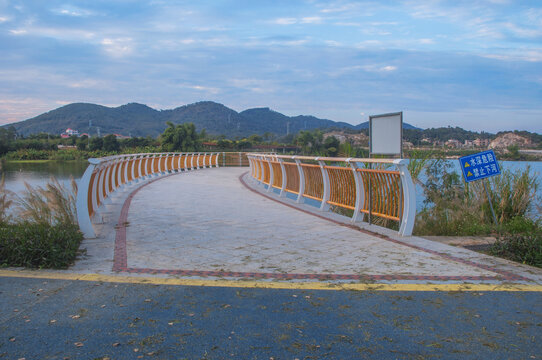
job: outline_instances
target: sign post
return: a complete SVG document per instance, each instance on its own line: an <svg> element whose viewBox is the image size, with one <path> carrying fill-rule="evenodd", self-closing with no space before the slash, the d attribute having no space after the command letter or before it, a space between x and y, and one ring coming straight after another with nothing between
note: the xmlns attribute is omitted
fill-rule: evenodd
<svg viewBox="0 0 542 360"><path fill-rule="evenodd" d="M493 176L501 174L500 169L495 154L492 150L482 152L458 158L460 163L465 182L470 182L487 178ZM495 224L498 225L492 203L490 195L485 182L482 182L487 195L490 207Z"/></svg>

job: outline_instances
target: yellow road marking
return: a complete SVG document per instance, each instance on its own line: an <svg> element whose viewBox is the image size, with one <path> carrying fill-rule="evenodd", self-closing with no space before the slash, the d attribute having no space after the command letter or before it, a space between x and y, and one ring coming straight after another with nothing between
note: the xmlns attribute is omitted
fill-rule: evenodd
<svg viewBox="0 0 542 360"><path fill-rule="evenodd" d="M0 270L0 277L30 278L43 279L90 281L95 282L125 283L163 285L201 286L210 287L254 288L277 289L324 290L385 291L485 291L542 292L542 285L536 285L509 283L497 284L397 284L375 283L371 284L353 283L302 282L225 280L187 279L156 277L148 277L112 275L66 273L61 272L21 270Z"/></svg>

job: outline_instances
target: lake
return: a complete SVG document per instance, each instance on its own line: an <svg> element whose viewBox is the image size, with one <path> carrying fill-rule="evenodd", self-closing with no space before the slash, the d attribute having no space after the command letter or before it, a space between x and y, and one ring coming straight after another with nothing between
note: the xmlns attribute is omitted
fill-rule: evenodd
<svg viewBox="0 0 542 360"><path fill-rule="evenodd" d="M88 164L88 161L47 161L45 162L2 162L0 171L5 178L6 188L14 192L19 193L25 189L24 182L32 186L44 186L49 180L51 176L56 177L61 183L68 184L71 175L78 181L83 174ZM542 173L542 162L508 161L501 161L501 169L522 170L530 165L531 171L536 172L540 180ZM417 209L422 210L424 197L422 188L418 184L417 189ZM449 160L453 165L455 170L460 174L459 160ZM542 199L542 183L537 194ZM419 176L423 182L424 176Z"/></svg>

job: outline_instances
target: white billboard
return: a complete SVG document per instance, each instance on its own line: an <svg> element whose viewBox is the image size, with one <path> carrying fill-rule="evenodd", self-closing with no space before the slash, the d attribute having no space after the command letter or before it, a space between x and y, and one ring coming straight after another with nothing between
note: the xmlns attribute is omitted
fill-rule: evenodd
<svg viewBox="0 0 542 360"><path fill-rule="evenodd" d="M369 143L370 147L370 154L393 155L398 155L402 158L402 112L387 114L369 116L369 131L370 139Z"/></svg>

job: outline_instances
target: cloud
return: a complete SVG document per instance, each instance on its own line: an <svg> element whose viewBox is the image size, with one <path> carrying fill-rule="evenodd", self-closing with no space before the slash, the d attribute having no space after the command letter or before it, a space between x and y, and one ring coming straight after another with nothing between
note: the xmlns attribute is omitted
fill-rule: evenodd
<svg viewBox="0 0 542 360"><path fill-rule="evenodd" d="M220 89L216 87L211 87L202 85L186 84L181 84L180 86L182 87L191 89L199 91L204 92L215 95L221 92L221 89Z"/></svg>
<svg viewBox="0 0 542 360"><path fill-rule="evenodd" d="M10 18L6 16L0 16L0 23L2 23L6 22L10 20Z"/></svg>
<svg viewBox="0 0 542 360"><path fill-rule="evenodd" d="M305 24L319 24L323 22L323 20L321 17L317 16L314 16L310 17L304 17L299 20L300 23Z"/></svg>
<svg viewBox="0 0 542 360"><path fill-rule="evenodd" d="M273 23L280 25L289 25L297 23L299 21L295 18L278 18L273 21Z"/></svg>
<svg viewBox="0 0 542 360"><path fill-rule="evenodd" d="M133 42L132 38L104 38L101 42L105 51L111 56L117 58L123 57L128 55L133 52Z"/></svg>
<svg viewBox="0 0 542 360"><path fill-rule="evenodd" d="M31 36L52 38L60 40L66 40L70 41L77 40L89 40L95 38L95 33L90 31L79 29L72 28L52 27L38 27L30 25L24 28L21 28L9 30L10 34L18 36L24 35Z"/></svg>
<svg viewBox="0 0 542 360"><path fill-rule="evenodd" d="M265 80L252 78L236 78L228 81L233 87L250 91L256 93L270 93L275 91L276 86L274 82L269 80Z"/></svg>
<svg viewBox="0 0 542 360"><path fill-rule="evenodd" d="M25 29L13 29L8 31L10 32L10 33L14 35L22 35L27 34L28 31Z"/></svg>
<svg viewBox="0 0 542 360"><path fill-rule="evenodd" d="M522 38L535 38L542 37L542 30L539 28L534 29L523 27L521 27L513 23L509 22L503 24L506 29L516 36Z"/></svg>
<svg viewBox="0 0 542 360"><path fill-rule="evenodd" d="M320 24L323 22L323 18L319 16L312 16L308 17L295 18L291 17L283 18L278 18L270 22L279 25L283 25L304 24Z"/></svg>
<svg viewBox="0 0 542 360"><path fill-rule="evenodd" d="M84 9L75 6L69 5L67 5L60 8L58 8L51 10L54 13L59 15L75 17L85 17L93 15L95 15L96 14L92 11Z"/></svg>

